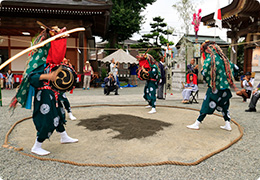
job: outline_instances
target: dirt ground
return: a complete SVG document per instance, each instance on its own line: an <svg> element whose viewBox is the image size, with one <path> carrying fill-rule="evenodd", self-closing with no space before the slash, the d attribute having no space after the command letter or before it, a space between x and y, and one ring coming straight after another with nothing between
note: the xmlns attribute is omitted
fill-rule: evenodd
<svg viewBox="0 0 260 180"><path fill-rule="evenodd" d="M193 123L199 114L199 112L190 110L161 107L157 107L157 113L153 114L148 114L148 110L143 107L103 107L74 108L73 113L78 119L74 121L67 120L66 130L71 137L80 139L78 143L70 144L59 144L59 135L55 131L50 139L43 142L43 148L51 152L47 157L73 161L81 163L119 164L138 163L145 163L167 161L193 162L210 153L223 147L239 136L239 132L237 126L233 124L231 126L233 130L231 132L220 129L219 126L224 124L223 118L213 115L207 117L201 126L201 130L190 130L185 126ZM11 144L19 147L23 147L25 152L30 153L30 150L34 143L36 136L36 132L32 120L26 120L18 125L11 134L9 140Z"/></svg>

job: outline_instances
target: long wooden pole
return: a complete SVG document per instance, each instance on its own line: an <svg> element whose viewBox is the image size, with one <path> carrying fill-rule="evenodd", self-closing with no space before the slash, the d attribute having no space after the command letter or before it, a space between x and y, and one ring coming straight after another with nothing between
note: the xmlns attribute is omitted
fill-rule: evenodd
<svg viewBox="0 0 260 180"><path fill-rule="evenodd" d="M55 40L56 39L67 35L75 32L81 31L85 31L85 28L81 27L82 28L78 28L72 29L70 30L54 36L45 40L38 44L34 46L28 48L20 52L13 56L2 64L1 66L0 64L0 70L4 68L5 66L9 64L16 59L24 54L25 54L29 52L34 49L36 49L42 47L48 43Z"/></svg>

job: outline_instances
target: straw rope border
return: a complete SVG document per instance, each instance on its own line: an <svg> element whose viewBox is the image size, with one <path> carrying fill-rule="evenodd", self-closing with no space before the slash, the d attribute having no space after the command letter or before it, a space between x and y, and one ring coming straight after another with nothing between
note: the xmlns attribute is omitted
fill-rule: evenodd
<svg viewBox="0 0 260 180"><path fill-rule="evenodd" d="M243 136L243 129L237 122L232 119L231 120L238 128L240 133L239 137L238 137L232 141L227 145L211 153L210 153L194 162L188 163L176 161L166 161L151 163L144 163L122 164L109 164L87 163L78 163L73 161L63 160L59 159L42 157L23 152L20 152L24 149L22 148L18 148L11 146L8 142L8 138L12 131L15 127L18 124L24 121L33 118L31 117L27 117L18 121L14 124L12 126L6 134L4 143L2 147L10 149L12 149L19 152L20 154L40 160L45 161L53 161L68 164L79 166L83 166L104 167L114 168L129 167L141 167L150 166L171 165L190 166L194 166L199 164L205 160L225 150L230 147L234 144L238 142ZM92 107L102 106L121 107L142 106L144 105L129 105L107 104L95 104L93 105L84 105L74 106L71 108ZM195 111L199 111L200 110L192 108L186 107L173 106L165 105L157 105L157 107L162 107L173 108L191 110ZM214 113L215 114L212 114L217 116L222 117L221 115Z"/></svg>

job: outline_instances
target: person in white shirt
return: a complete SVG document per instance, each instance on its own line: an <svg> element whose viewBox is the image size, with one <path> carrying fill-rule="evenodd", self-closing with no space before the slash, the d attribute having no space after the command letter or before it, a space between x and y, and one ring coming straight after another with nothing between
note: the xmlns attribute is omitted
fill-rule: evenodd
<svg viewBox="0 0 260 180"><path fill-rule="evenodd" d="M256 112L256 106L258 99L259 101L260 95L260 82L257 87L253 92L252 95L253 93L251 100L250 99L249 109L244 111L249 112Z"/></svg>
<svg viewBox="0 0 260 180"><path fill-rule="evenodd" d="M119 62L117 62L119 61L115 62L114 58L112 58L110 66L110 72L112 72L115 80L119 87L118 73L118 71L117 67L119 66Z"/></svg>
<svg viewBox="0 0 260 180"><path fill-rule="evenodd" d="M242 96L243 100L243 102L246 102L247 98L250 98L253 88L254 83L254 79L252 78L251 77L251 72L247 72L245 75L245 77L244 77L242 82L241 80L241 87L245 89L241 89L243 90L237 92L236 94L239 96Z"/></svg>

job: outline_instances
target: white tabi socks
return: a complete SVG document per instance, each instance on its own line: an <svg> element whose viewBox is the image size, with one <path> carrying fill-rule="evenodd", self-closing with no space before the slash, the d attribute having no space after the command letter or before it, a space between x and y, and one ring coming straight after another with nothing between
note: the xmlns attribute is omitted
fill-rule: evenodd
<svg viewBox="0 0 260 180"><path fill-rule="evenodd" d="M228 131L231 131L232 129L230 125L230 121L225 121L225 125L224 126L220 126L220 128Z"/></svg>
<svg viewBox="0 0 260 180"><path fill-rule="evenodd" d="M151 111L147 112L151 114L153 113L156 113L156 109L154 108L152 108Z"/></svg>
<svg viewBox="0 0 260 180"><path fill-rule="evenodd" d="M78 139L76 139L72 138L67 135L66 131L65 131L61 133L60 132L61 138L61 140L60 140L62 144L69 143L73 143L78 142Z"/></svg>
<svg viewBox="0 0 260 180"><path fill-rule="evenodd" d="M188 127L186 128L192 129L199 130L199 127L200 123L197 119L196 122L194 124L186 126Z"/></svg>
<svg viewBox="0 0 260 180"><path fill-rule="evenodd" d="M148 105L144 107L147 108L147 109L152 107L149 105Z"/></svg>
<svg viewBox="0 0 260 180"><path fill-rule="evenodd" d="M75 115L74 117L71 111L70 113L68 113L70 119L72 120L76 120L76 119Z"/></svg>
<svg viewBox="0 0 260 180"><path fill-rule="evenodd" d="M50 152L45 150L41 148L42 144L43 143L38 142L36 138L36 140L35 143L31 150L32 153L36 154L41 156L50 154Z"/></svg>

